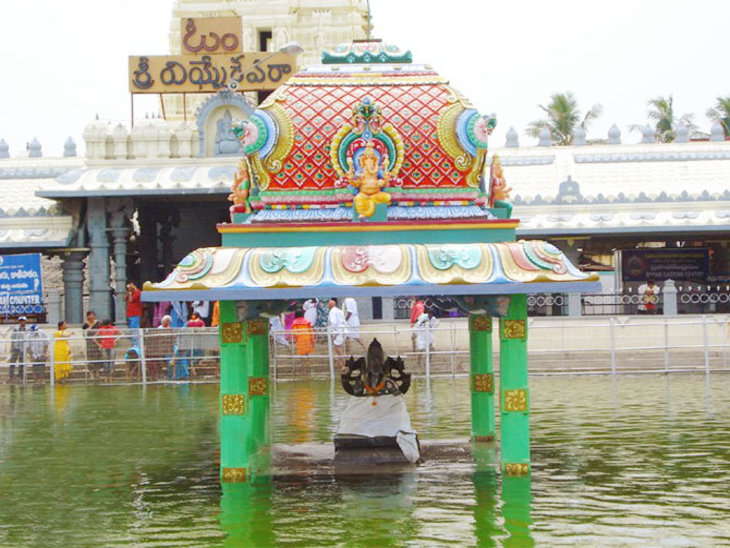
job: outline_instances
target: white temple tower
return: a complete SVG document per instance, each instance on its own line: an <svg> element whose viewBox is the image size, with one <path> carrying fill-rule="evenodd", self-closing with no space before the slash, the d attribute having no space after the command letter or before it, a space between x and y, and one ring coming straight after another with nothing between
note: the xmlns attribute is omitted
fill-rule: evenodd
<svg viewBox="0 0 730 548"><path fill-rule="evenodd" d="M243 50L248 51L273 51L292 41L298 42L305 51L299 57L299 65L318 64L322 49L330 49L339 44L366 37L368 24L367 0L174 0L169 38L170 54L179 54L181 49L180 20L185 17L201 17L240 16L242 20L243 36ZM182 97L174 95L165 96L166 115L169 120L182 119ZM198 106L208 97L204 94L186 96L188 119L192 119ZM255 92L248 98L253 102L257 101Z"/></svg>

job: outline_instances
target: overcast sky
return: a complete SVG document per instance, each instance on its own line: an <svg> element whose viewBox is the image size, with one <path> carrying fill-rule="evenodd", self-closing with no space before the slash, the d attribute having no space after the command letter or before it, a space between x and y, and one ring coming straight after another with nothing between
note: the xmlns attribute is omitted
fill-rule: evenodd
<svg viewBox="0 0 730 548"><path fill-rule="evenodd" d="M730 18L729 0L554 0L372 0L375 35L413 51L416 62L429 63L470 98L483 113L497 112L499 124L492 143L501 147L508 127L516 127L523 145L533 142L523 134L526 123L541 116L537 104L545 104L553 92L574 91L583 109L600 102L605 113L589 130L589 138L602 138L614 122L621 128L625 141L637 141L640 135L627 132L629 124L646 122L646 101L654 96L674 94L677 114L692 113L702 130L710 127L704 113L718 95L730 95L730 78L727 73L728 22ZM166 53L173 0L4 0L0 28L0 62L3 72L0 91L0 136L11 145L11 154L17 154L34 135L43 143L45 155L60 155L64 139L71 134L80 144L83 127L98 113L103 119L128 120L127 55ZM141 97L136 102L138 114L158 109L155 98Z"/></svg>

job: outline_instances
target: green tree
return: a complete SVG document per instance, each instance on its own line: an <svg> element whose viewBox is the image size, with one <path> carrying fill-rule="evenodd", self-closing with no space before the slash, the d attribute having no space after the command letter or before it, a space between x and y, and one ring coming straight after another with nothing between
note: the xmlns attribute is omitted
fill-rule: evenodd
<svg viewBox="0 0 730 548"><path fill-rule="evenodd" d="M678 124L686 124L691 134L699 129L693 120L694 114L685 114L678 118L675 115L673 104L673 95L667 97L659 96L648 101L648 109L649 125L655 126L656 136L656 141L662 143L668 143L673 141L676 136L676 128ZM642 126L632 125L630 130L635 130L642 131Z"/></svg>
<svg viewBox="0 0 730 548"><path fill-rule="evenodd" d="M578 126L586 130L590 122L600 116L602 112L601 104L596 104L582 116L575 98L572 92L552 94L549 105L537 105L547 115L546 119L533 121L528 126L526 132L529 136L537 138L544 127L549 130L554 141L559 145L570 145L573 140L573 133Z"/></svg>
<svg viewBox="0 0 730 548"><path fill-rule="evenodd" d="M726 96L724 97L717 97L716 100L715 106L709 109L706 113L707 117L714 122L719 121L723 128L725 137L730 137L730 96Z"/></svg>

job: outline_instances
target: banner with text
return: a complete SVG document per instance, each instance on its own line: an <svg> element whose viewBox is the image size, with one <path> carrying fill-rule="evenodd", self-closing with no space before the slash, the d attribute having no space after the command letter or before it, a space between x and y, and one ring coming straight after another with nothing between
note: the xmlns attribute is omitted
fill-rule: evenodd
<svg viewBox="0 0 730 548"><path fill-rule="evenodd" d="M0 316L17 316L29 314L43 314L43 289L41 259L41 254L0 255Z"/></svg>
<svg viewBox="0 0 730 548"><path fill-rule="evenodd" d="M705 248L660 248L656 249L643 249L621 250L622 278L624 282L644 282L651 280L661 282L671 279L675 281L683 281L704 282L707 278L709 270L709 251Z"/></svg>

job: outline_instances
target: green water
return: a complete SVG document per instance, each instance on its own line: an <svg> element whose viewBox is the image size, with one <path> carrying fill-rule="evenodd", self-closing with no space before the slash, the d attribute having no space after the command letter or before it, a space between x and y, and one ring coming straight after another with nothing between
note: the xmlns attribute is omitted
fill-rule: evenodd
<svg viewBox="0 0 730 548"><path fill-rule="evenodd" d="M626 377L540 377L532 379L533 480L502 480L489 470L476 472L471 462L425 464L408 475L346 479L329 476L284 476L253 486L231 486L222 494L217 481L217 385L40 387L0 386L0 546L429 546L532 546L713 546L730 545L730 377L674 376ZM345 397L326 382L279 383L274 394L274 430L276 443L328 442ZM469 398L466 378L434 380L429 391L423 381L415 383L407 399L413 421L423 439L465 438L469 428Z"/></svg>

